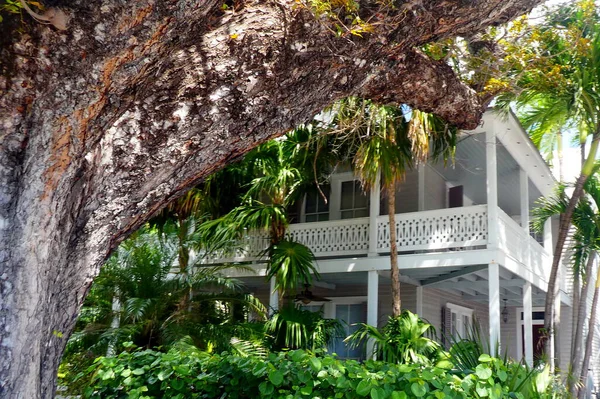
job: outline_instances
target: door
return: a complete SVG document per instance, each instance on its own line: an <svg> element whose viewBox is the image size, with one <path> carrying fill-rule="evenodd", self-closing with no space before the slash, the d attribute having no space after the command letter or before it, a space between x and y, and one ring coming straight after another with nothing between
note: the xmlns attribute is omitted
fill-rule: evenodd
<svg viewBox="0 0 600 399"><path fill-rule="evenodd" d="M532 333L534 364L538 364L544 357L544 348L547 337L545 332L544 325L536 324L532 326ZM524 328L522 325L522 331L521 331L523 354L521 355L525 356Z"/></svg>
<svg viewBox="0 0 600 399"><path fill-rule="evenodd" d="M336 304L336 318L342 323L343 333L335 338L333 345L332 351L336 353L340 358L360 360L364 357L364 349L363 345L355 348L352 348L344 342L347 337L359 329L358 323L363 323L366 321L365 308L365 304L362 303L358 304Z"/></svg>

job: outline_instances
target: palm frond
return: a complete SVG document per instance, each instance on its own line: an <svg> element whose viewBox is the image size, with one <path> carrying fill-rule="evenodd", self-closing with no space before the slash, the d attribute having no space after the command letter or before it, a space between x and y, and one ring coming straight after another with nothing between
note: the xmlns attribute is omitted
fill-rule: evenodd
<svg viewBox="0 0 600 399"><path fill-rule="evenodd" d="M268 265L267 278L275 278L276 284L276 289L289 293L295 293L298 288L307 284L311 284L313 276L319 279L319 274L315 266L315 257L311 250L307 246L293 241L283 240L271 246L268 250L270 257L270 261Z"/></svg>

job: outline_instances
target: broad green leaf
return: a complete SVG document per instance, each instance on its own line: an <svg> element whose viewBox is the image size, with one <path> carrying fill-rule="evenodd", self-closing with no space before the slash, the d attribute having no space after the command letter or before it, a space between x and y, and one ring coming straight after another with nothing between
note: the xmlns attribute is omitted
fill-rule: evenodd
<svg viewBox="0 0 600 399"><path fill-rule="evenodd" d="M373 387L370 392L371 399L384 399L385 397L385 390L379 387Z"/></svg>
<svg viewBox="0 0 600 399"><path fill-rule="evenodd" d="M490 362L494 360L493 359L490 355L486 354L481 354L478 360L478 361L484 363Z"/></svg>
<svg viewBox="0 0 600 399"><path fill-rule="evenodd" d="M366 380L361 380L358 384L356 388L356 393L361 396L367 396L370 392L371 388L371 384Z"/></svg>
<svg viewBox="0 0 600 399"><path fill-rule="evenodd" d="M184 386L184 381L179 379L172 379L170 382L171 385L175 390L180 391Z"/></svg>
<svg viewBox="0 0 600 399"><path fill-rule="evenodd" d="M483 386L482 385L478 383L476 387L476 391L479 396L482 397L488 397L489 392L487 387Z"/></svg>
<svg viewBox="0 0 600 399"><path fill-rule="evenodd" d="M479 364L476 368L475 373L479 379L484 380L485 380L489 379L492 375L492 370L488 367L482 364Z"/></svg>
<svg viewBox="0 0 600 399"><path fill-rule="evenodd" d="M411 390L414 395L419 398L425 396L425 395L427 392L425 386L416 382L415 382L411 384Z"/></svg>
<svg viewBox="0 0 600 399"><path fill-rule="evenodd" d="M310 359L310 363L311 367L315 372L319 372L321 370L322 366L321 361L317 358L315 357L311 357Z"/></svg>
<svg viewBox="0 0 600 399"><path fill-rule="evenodd" d="M273 385L278 386L282 384L284 377L282 373L278 370L275 370L270 372L268 377L271 382Z"/></svg>
<svg viewBox="0 0 600 399"><path fill-rule="evenodd" d="M301 388L300 391L303 395L311 395L313 390L314 389L310 386L305 386Z"/></svg>
<svg viewBox="0 0 600 399"><path fill-rule="evenodd" d="M507 371L501 370L500 369L497 373L498 378L503 382L506 381L506 380L508 376L506 372Z"/></svg>
<svg viewBox="0 0 600 399"><path fill-rule="evenodd" d="M263 381L259 386L259 390L262 395L266 396L271 395L274 391L274 385L266 381Z"/></svg>
<svg viewBox="0 0 600 399"><path fill-rule="evenodd" d="M393 391L391 395L391 399L407 399L407 395L405 392L401 391Z"/></svg>

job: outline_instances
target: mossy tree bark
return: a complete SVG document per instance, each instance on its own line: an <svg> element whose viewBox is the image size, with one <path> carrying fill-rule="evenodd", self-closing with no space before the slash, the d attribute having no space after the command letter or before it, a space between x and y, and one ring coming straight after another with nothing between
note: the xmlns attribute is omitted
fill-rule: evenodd
<svg viewBox="0 0 600 399"><path fill-rule="evenodd" d="M112 249L153 214L208 175L257 145L301 123L338 98L354 94L384 102L406 103L421 110L436 113L462 128L476 127L485 106L471 89L462 84L444 63L431 60L414 48L427 42L456 35L467 36L487 26L501 23L527 11L541 0L408 1L382 12L375 1L360 1L363 20L370 22L376 31L360 37L333 35L329 19L316 19L310 10L291 0L233 2L228 10L223 10L224 1L156 1L76 0L69 2L54 1L71 17L67 31L58 31L25 17L5 18L0 27L0 127L0 397L36 399L53 397L57 364L89 286Z"/></svg>

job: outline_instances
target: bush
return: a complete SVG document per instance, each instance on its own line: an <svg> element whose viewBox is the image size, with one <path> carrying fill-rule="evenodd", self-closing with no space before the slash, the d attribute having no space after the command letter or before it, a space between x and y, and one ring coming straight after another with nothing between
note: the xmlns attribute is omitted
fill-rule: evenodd
<svg viewBox="0 0 600 399"><path fill-rule="evenodd" d="M345 340L353 347L365 344L370 339L373 343L377 359L389 362L406 364L417 363L426 366L430 366L440 362L443 358L447 357L441 346L431 338L435 337L435 328L412 312L405 310L401 315L394 317L389 317L387 323L380 329L361 322L359 329Z"/></svg>
<svg viewBox="0 0 600 399"><path fill-rule="evenodd" d="M376 399L391 398L395 399L424 398L516 398L523 399L565 397L560 393L551 393L549 388L550 378L547 372L528 371L517 363L506 364L501 360L483 356L480 363L472 374L462 375L440 368L369 361L363 364L351 360L343 361L331 356L318 357L302 350L270 354L267 359L244 357L229 354L213 355L173 350L167 353L144 350L124 353L115 358L99 358L88 370L93 384L85 390L84 398L236 398L291 398L369 398Z"/></svg>

